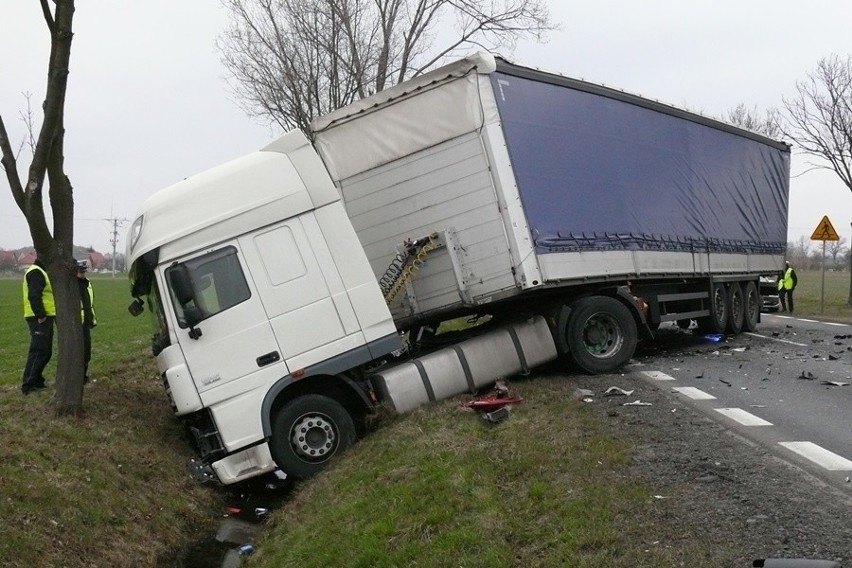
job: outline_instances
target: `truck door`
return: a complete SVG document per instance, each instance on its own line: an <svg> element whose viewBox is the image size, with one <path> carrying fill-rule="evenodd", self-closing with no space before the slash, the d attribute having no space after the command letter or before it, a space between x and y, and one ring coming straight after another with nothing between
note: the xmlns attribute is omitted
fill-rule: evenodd
<svg viewBox="0 0 852 568"><path fill-rule="evenodd" d="M313 216L309 213L286 221L280 224L240 238L240 245L252 270L253 281L258 290L284 359L291 371L324 361L363 344L364 340L350 301L332 260L324 236L315 226Z"/></svg>
<svg viewBox="0 0 852 568"><path fill-rule="evenodd" d="M206 404L235 395L227 388L218 396L210 392L237 379L250 378L251 382L240 387L240 392L288 373L258 293L252 287L235 245L228 245L173 265L165 269L165 276L177 320L177 336L188 367L198 390Z"/></svg>

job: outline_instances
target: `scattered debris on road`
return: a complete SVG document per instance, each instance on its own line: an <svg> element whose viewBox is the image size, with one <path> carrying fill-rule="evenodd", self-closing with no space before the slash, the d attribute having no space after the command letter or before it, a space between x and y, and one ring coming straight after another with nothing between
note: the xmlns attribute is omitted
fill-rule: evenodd
<svg viewBox="0 0 852 568"><path fill-rule="evenodd" d="M635 401L627 403L623 403L622 406L652 406L652 403L644 402L642 402L642 401L638 399Z"/></svg>
<svg viewBox="0 0 852 568"><path fill-rule="evenodd" d="M615 386L611 386L603 392L605 396L630 396L635 390L625 390L619 387Z"/></svg>

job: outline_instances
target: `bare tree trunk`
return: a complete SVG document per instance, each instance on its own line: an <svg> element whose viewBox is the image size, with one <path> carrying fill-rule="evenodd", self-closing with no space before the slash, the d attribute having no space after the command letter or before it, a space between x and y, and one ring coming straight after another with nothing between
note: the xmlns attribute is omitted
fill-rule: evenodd
<svg viewBox="0 0 852 568"><path fill-rule="evenodd" d="M850 279L849 294L847 302L847 305L852 306L852 247L850 247L849 257L850 267ZM849 224L852 225L852 223Z"/></svg>
<svg viewBox="0 0 852 568"><path fill-rule="evenodd" d="M82 324L79 287L76 275L76 265L71 257L71 262L57 255L56 259L47 265L56 303L57 313L56 318L58 349L54 397L50 401L56 415L81 415L83 406L84 360Z"/></svg>
<svg viewBox="0 0 852 568"><path fill-rule="evenodd" d="M82 411L84 367L83 340L80 293L76 277L76 263L73 257L73 188L64 171L64 112L73 30L74 0L39 0L51 40L47 87L43 104L44 117L40 131L33 148L33 156L24 185L18 172L16 158L3 121L0 116L0 150L7 180L16 203L26 218L32 240L38 256L44 263L51 281L57 312L56 320L58 343L56 390L51 402L55 412L61 415L79 415ZM49 200L53 215L53 232L49 229L44 210L43 193L46 176L48 181Z"/></svg>

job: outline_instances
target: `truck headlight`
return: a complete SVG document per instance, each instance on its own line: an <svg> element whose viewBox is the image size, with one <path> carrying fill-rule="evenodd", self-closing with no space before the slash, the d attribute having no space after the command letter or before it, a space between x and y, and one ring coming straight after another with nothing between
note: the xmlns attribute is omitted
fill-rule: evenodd
<svg viewBox="0 0 852 568"><path fill-rule="evenodd" d="M136 245L141 234L142 227L143 225L144 215L138 217L133 223L130 229L129 233L129 237L130 251L132 252Z"/></svg>

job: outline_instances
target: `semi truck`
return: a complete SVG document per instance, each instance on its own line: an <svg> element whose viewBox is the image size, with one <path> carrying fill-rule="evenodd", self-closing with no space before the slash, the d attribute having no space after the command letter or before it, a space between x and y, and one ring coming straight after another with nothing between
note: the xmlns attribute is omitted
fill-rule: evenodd
<svg viewBox="0 0 852 568"><path fill-rule="evenodd" d="M486 389L497 380L522 374L551 361L591 374L615 372L632 358L638 341L651 341L662 323L728 335L754 330L760 319L760 278L781 271L786 248L790 145L713 119L623 91L517 64L488 53L476 53L313 120L309 133L290 131L260 150L181 181L145 199L126 237L133 315L149 312L154 330L152 348L173 412L185 423L196 450L193 472L200 479L229 484L272 473L297 479L313 476L358 438L371 414L383 406L401 414L428 402Z"/></svg>

